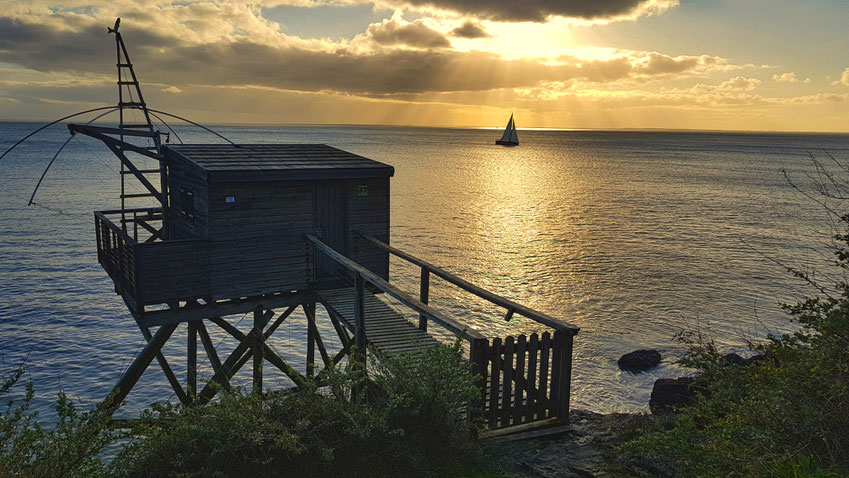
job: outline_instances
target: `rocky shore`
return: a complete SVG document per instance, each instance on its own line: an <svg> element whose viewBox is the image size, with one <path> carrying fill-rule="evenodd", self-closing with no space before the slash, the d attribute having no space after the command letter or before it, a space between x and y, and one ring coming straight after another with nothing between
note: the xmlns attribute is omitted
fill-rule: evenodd
<svg viewBox="0 0 849 478"><path fill-rule="evenodd" d="M505 478L574 478L617 476L623 471L616 446L622 443L621 432L632 429L650 419L648 415L638 414L602 414L581 410L573 410L570 415L570 425L567 430L560 434L536 439L486 445L492 456L498 457L497 467L501 470Z"/></svg>

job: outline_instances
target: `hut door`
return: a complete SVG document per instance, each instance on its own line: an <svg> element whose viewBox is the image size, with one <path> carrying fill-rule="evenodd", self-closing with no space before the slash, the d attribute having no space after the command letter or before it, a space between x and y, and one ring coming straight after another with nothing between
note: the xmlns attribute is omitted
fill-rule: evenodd
<svg viewBox="0 0 849 478"><path fill-rule="evenodd" d="M343 254L347 253L346 249L347 213L346 200L347 196L344 181L324 181L316 183L316 203L315 212L316 236L323 242L335 250ZM341 272L341 267L332 259L318 252L315 259L315 276L316 280L338 277Z"/></svg>

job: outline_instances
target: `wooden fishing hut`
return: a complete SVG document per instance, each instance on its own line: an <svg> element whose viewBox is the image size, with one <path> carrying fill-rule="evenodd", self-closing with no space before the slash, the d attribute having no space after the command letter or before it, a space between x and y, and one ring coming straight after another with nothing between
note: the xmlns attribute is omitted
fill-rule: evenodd
<svg viewBox="0 0 849 478"><path fill-rule="evenodd" d="M178 397L186 405L207 403L246 364L252 361L254 390L261 393L265 362L289 377L297 388L310 378L320 382L325 372L345 358L363 366L368 358L418 353L438 343L428 329L437 325L466 340L473 369L484 377L479 404L491 429L524 430L568 421L573 338L578 328L481 288L437 266L390 246L390 179L395 172L391 166L322 144L161 144L168 135L155 128L149 117L158 111L147 108L116 23L113 29L118 45L119 90L130 85L135 93L127 102L119 95L120 122L117 128L72 124L69 130L101 140L121 162L121 209L94 212L98 258L148 341L111 392L106 404L116 410L152 361L156 359ZM431 276L503 308L507 322L517 314L539 323L544 333L490 338L429 305ZM267 345L267 339L300 307L307 321L304 368L300 372ZM176 328L184 323L188 330L186 376L181 381L161 352ZM403 291L389 281L390 254L421 269L418 295ZM212 323L240 342L222 361L206 329ZM321 304L343 347L329 351L321 337L316 308ZM197 372L198 337L213 368L213 377L199 390ZM144 113L144 124L125 123L125 109ZM254 314L250 330L240 329L235 318L248 313ZM156 207L130 207L127 201L142 198L156 200ZM134 178L146 192L128 194L124 182ZM153 161L156 167L139 167L138 160ZM324 367L316 372L316 350Z"/></svg>

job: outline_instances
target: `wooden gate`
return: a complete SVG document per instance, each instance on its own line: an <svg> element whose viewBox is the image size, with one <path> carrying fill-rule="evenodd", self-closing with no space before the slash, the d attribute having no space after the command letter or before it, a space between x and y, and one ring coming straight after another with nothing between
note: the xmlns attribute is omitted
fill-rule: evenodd
<svg viewBox="0 0 849 478"><path fill-rule="evenodd" d="M480 407L488 429L498 429L535 422L548 421L564 423L568 422L573 335L569 330L556 330L553 335L549 332L531 334L529 338L523 335L480 341L474 344L471 357L479 374L483 377L482 393Z"/></svg>

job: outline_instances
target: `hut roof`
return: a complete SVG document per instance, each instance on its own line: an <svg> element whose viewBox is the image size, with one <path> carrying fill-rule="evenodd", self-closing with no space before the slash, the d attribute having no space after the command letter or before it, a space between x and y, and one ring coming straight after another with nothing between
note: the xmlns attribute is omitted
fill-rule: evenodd
<svg viewBox="0 0 849 478"><path fill-rule="evenodd" d="M188 162L205 172L209 181L267 181L391 177L394 173L394 167L348 152L322 144L187 144L183 145L168 145L163 148L164 157L175 162Z"/></svg>

